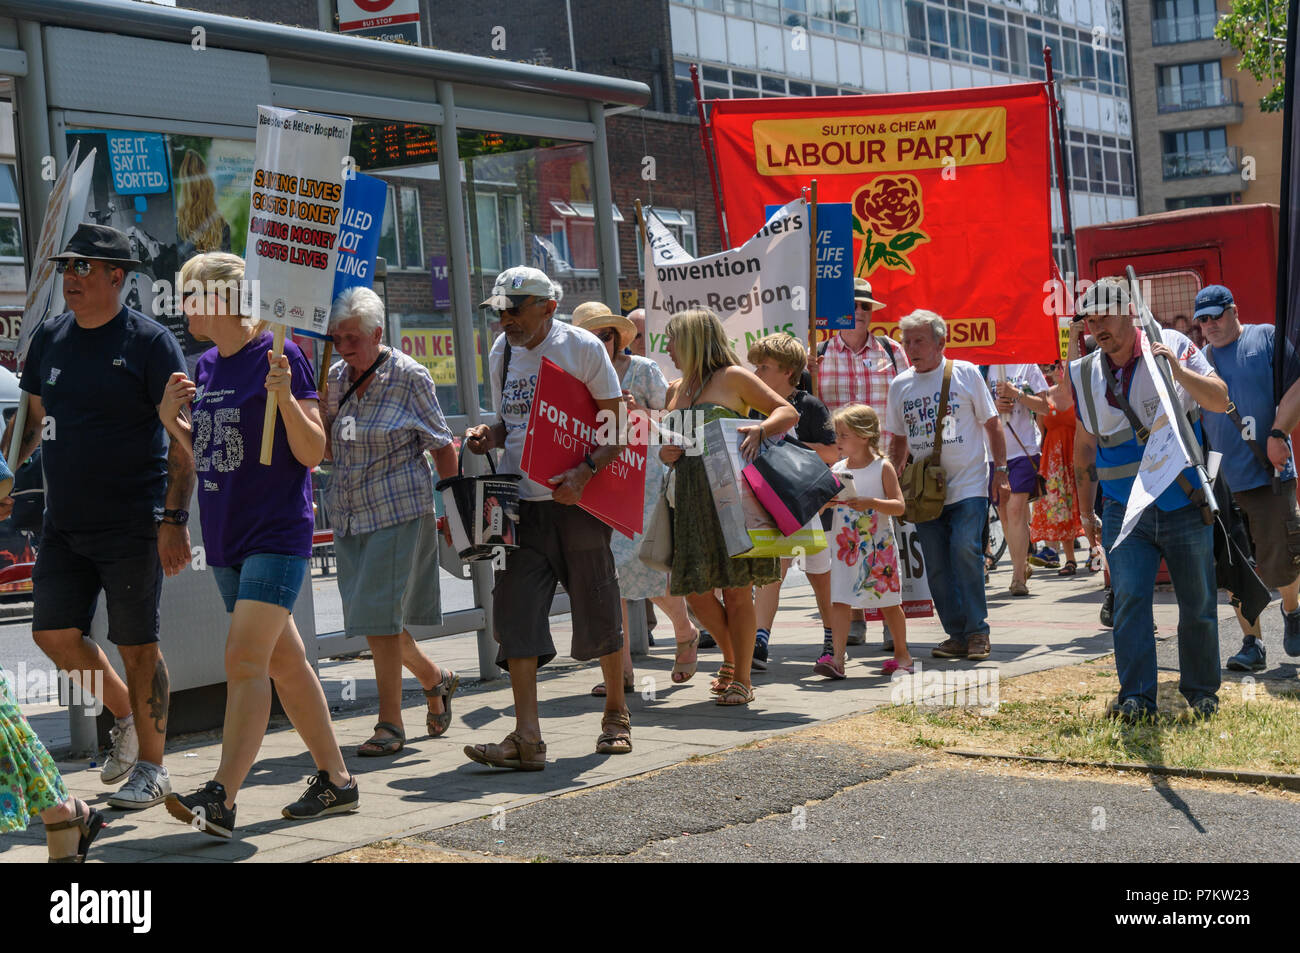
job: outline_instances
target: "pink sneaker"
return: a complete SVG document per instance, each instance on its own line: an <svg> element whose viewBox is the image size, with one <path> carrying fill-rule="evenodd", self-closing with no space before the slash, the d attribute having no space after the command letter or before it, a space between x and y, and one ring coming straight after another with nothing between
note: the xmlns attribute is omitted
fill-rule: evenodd
<svg viewBox="0 0 1300 953"><path fill-rule="evenodd" d="M847 678L841 664L836 661L832 655L826 654L819 658L814 666L813 673L830 679L838 680Z"/></svg>

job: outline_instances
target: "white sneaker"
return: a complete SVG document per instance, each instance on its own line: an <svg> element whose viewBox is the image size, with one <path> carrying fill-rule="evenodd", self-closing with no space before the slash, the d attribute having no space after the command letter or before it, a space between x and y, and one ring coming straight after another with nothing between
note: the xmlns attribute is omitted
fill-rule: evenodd
<svg viewBox="0 0 1300 953"><path fill-rule="evenodd" d="M110 729L112 747L101 771L101 782L105 784L115 784L128 774L135 766L138 760L139 748L138 735L133 722L123 728L116 722Z"/></svg>
<svg viewBox="0 0 1300 953"><path fill-rule="evenodd" d="M169 774L166 768L158 769L148 764L136 764L126 784L107 800L110 806L128 809L143 809L162 803L172 791Z"/></svg>

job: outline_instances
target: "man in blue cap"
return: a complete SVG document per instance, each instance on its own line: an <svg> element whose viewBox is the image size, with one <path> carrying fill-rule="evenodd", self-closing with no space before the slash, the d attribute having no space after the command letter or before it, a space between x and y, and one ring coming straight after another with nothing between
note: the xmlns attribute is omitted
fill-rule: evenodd
<svg viewBox="0 0 1300 953"><path fill-rule="evenodd" d="M1296 498L1297 476L1289 436L1300 421L1300 383L1292 386L1279 404L1275 403L1272 382L1275 336L1273 324L1242 324L1232 292L1222 285L1208 285L1195 298L1194 320L1201 325L1209 345L1205 356L1228 386L1230 403L1226 413L1207 412L1204 418L1212 448L1224 454L1221 469L1238 505L1246 513L1255 550L1257 574L1268 587L1279 590L1284 627L1283 646L1288 656L1300 656L1300 511ZM1266 654L1258 620L1251 626L1242 620L1245 636L1241 651L1228 660L1227 668L1238 671L1262 671L1266 666Z"/></svg>

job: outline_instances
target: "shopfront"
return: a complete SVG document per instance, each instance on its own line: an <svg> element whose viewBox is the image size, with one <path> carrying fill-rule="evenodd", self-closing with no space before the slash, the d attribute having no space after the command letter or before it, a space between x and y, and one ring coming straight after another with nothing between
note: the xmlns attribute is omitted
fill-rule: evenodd
<svg viewBox="0 0 1300 953"><path fill-rule="evenodd" d="M651 94L643 84L130 2L106 0L0 0L0 90L12 90L21 238L28 265L53 177L75 148L96 152L86 218L127 231L145 268L134 275L125 300L170 327L191 359L202 351L153 285L171 279L188 256L207 250L244 252L257 107L264 104L347 116L354 120L351 156L357 170L381 179L387 190L381 240L390 340L430 369L454 433L492 416L484 366L494 330L478 308L498 270L521 263L543 267L566 287L562 313L586 299L618 306L616 224L624 215L612 204L605 138L606 112L645 104ZM189 571L167 582L163 624L165 635L187 646L167 652L175 690L199 689L218 675L226 621L210 577ZM479 567L473 608L449 613L437 634L486 629L491 623L488 569ZM318 632L306 592L295 612L304 635ZM316 641L324 654L352 647L323 631ZM483 675L493 675L491 638L480 636Z"/></svg>

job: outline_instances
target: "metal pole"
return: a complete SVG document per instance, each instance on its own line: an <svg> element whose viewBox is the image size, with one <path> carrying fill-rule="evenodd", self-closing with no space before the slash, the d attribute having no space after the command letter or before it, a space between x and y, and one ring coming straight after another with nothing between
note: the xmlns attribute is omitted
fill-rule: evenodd
<svg viewBox="0 0 1300 953"><path fill-rule="evenodd" d="M1063 233L1070 250L1070 256L1074 261L1076 271L1078 265L1075 251L1074 238L1069 203L1069 188L1065 160L1065 150L1059 117L1060 104L1057 100L1051 48L1045 45L1043 53L1046 70L1051 132L1055 146L1054 151L1057 171L1058 191L1062 212Z"/></svg>
<svg viewBox="0 0 1300 953"><path fill-rule="evenodd" d="M811 238L808 299L809 303L808 356L811 383L811 392L816 395L819 370L815 358L817 343L816 314L816 296L818 257L817 194L817 179L810 180L808 206Z"/></svg>
<svg viewBox="0 0 1300 953"><path fill-rule="evenodd" d="M1207 473L1201 445L1179 403L1168 358L1153 355L1155 363L1161 374L1175 411L1175 420L1170 423L1177 428L1192 465L1196 470L1208 505L1212 513L1217 516L1219 511L1212 484ZM1149 342L1163 342L1159 327L1142 297L1134 268L1130 265L1125 269L1141 328Z"/></svg>
<svg viewBox="0 0 1300 953"><path fill-rule="evenodd" d="M481 423L480 402L477 383L477 353L473 323L474 303L471 296L468 247L458 147L458 133L453 86L450 82L441 81L436 84L437 99L443 110L443 123L439 128L439 164L449 231L448 248L449 277L452 300L453 346L458 392L462 408L472 426ZM501 677L496 663L497 646L493 637L494 623L492 592L494 585L493 570L490 561L476 561L471 567L475 605L484 611L484 626L477 634L480 678L485 681Z"/></svg>
<svg viewBox="0 0 1300 953"><path fill-rule="evenodd" d="M700 125L700 136L702 148L704 152L711 182L720 234L720 251L730 248L729 230L727 225L716 172L713 151L710 144L708 133L708 123L706 118L702 90L699 77L698 64L692 63L690 68L692 80L697 101L697 108Z"/></svg>
<svg viewBox="0 0 1300 953"><path fill-rule="evenodd" d="M324 32L333 32L334 26L334 13L332 0L317 0L318 22L318 29Z"/></svg>
<svg viewBox="0 0 1300 953"><path fill-rule="evenodd" d="M618 265L613 216L613 204L603 103L592 101L588 107L595 134L592 145L592 176L596 234L599 250L599 266L604 301L616 315L621 313L618 290ZM629 642L633 655L645 655L648 651L648 634L644 600L627 600L626 604L627 630L624 634Z"/></svg>

